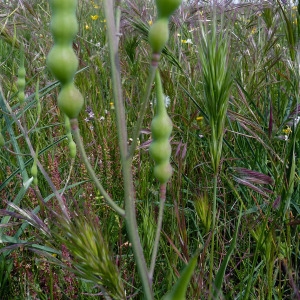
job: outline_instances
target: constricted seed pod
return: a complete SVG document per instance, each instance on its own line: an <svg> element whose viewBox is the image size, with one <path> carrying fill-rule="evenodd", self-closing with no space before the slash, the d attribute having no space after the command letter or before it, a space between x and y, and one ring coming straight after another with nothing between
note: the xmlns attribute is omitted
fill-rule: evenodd
<svg viewBox="0 0 300 300"><path fill-rule="evenodd" d="M171 146L168 140L169 139L158 139L160 140L155 140L150 144L149 151L150 154L156 164L159 164L165 161L168 161L171 155Z"/></svg>
<svg viewBox="0 0 300 300"><path fill-rule="evenodd" d="M47 63L48 67L52 73L62 84L66 84L71 82L74 78L76 71L78 67L78 59L72 47L66 47L63 45L55 44L50 51L47 58Z"/></svg>
<svg viewBox="0 0 300 300"><path fill-rule="evenodd" d="M77 4L77 0L50 0L50 6L53 13L55 13L61 11L68 12L72 12L76 11Z"/></svg>
<svg viewBox="0 0 300 300"><path fill-rule="evenodd" d="M0 147L3 147L5 145L5 141L4 137L0 131Z"/></svg>
<svg viewBox="0 0 300 300"><path fill-rule="evenodd" d="M156 0L157 11L158 13L158 18L169 18L173 13L179 7L182 2L182 0Z"/></svg>
<svg viewBox="0 0 300 300"><path fill-rule="evenodd" d="M78 31L78 25L76 15L63 12L59 12L53 16L51 20L51 29L52 33L55 43L62 45L65 44L71 44Z"/></svg>
<svg viewBox="0 0 300 300"><path fill-rule="evenodd" d="M172 129L172 123L167 113L164 100L164 96L159 71L157 71L155 80L156 86L156 94L157 98L155 110L155 115L152 121L151 125L152 141L149 148L149 152L155 163L154 172L154 176L161 184L165 184L169 179L172 175L172 168L169 161L171 154L171 147L169 139Z"/></svg>
<svg viewBox="0 0 300 300"><path fill-rule="evenodd" d="M37 166L38 165L34 162L31 168L30 172L31 174L34 178L37 177L38 171Z"/></svg>
<svg viewBox="0 0 300 300"><path fill-rule="evenodd" d="M170 161L166 161L166 162L159 164L154 167L154 175L156 179L161 183L159 184L164 184L171 178L173 171L171 166L169 162Z"/></svg>
<svg viewBox="0 0 300 300"><path fill-rule="evenodd" d="M25 82L26 71L24 66L21 66L18 70L18 78L20 78L24 79Z"/></svg>
<svg viewBox="0 0 300 300"><path fill-rule="evenodd" d="M166 111L166 109L162 109L164 110L158 112L156 116L153 119L151 125L151 131L153 139L169 139L170 136L173 128L172 122Z"/></svg>
<svg viewBox="0 0 300 300"><path fill-rule="evenodd" d="M72 139L69 144L69 146L70 154L71 158L75 158L76 156L76 145L74 141Z"/></svg>
<svg viewBox="0 0 300 300"><path fill-rule="evenodd" d="M66 114L69 119L72 119L77 118L83 106L84 102L83 96L80 92L76 87L73 82L72 82L67 85L64 85L61 90L58 96L58 105L61 110Z"/></svg>
<svg viewBox="0 0 300 300"><path fill-rule="evenodd" d="M161 53L167 42L169 38L169 33L168 22L169 22L167 18L162 18L157 20L156 20L154 24L151 27L149 31L149 35L148 37L149 43L152 49L153 53Z"/></svg>

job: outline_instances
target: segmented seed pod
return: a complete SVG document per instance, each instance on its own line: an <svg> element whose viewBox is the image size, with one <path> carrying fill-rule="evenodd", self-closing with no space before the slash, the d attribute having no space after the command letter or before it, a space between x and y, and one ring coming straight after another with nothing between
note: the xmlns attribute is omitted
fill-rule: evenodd
<svg viewBox="0 0 300 300"><path fill-rule="evenodd" d="M168 139L156 139L150 144L149 151L149 152L154 161L158 164L163 162L169 159L171 154L171 146Z"/></svg>
<svg viewBox="0 0 300 300"><path fill-rule="evenodd" d="M24 53L22 49L21 57L20 66L18 70L17 89L18 87L18 99L20 104L23 104L25 100L25 88L26 80L25 82L26 71L24 65Z"/></svg>
<svg viewBox="0 0 300 300"><path fill-rule="evenodd" d="M53 16L51 22L51 26L50 24L52 34L54 39L54 42L58 44L68 44L72 43L73 39L75 38L76 34L78 31L78 25L76 16L71 10L71 14L70 12L62 12L58 11L58 13ZM64 30L61 29L63 28Z"/></svg>
<svg viewBox="0 0 300 300"><path fill-rule="evenodd" d="M35 160L31 168L30 172L33 178L33 183L35 186L38 185L38 178L37 180L38 171L36 162Z"/></svg>
<svg viewBox="0 0 300 300"><path fill-rule="evenodd" d="M72 139L69 143L69 147L70 153L71 158L75 158L76 156L76 151L77 153L76 146L76 145L74 141Z"/></svg>
<svg viewBox="0 0 300 300"><path fill-rule="evenodd" d="M161 18L157 20L156 20L149 30L148 40L154 54L155 53L161 53L167 42L169 38L169 29L168 25L169 21L167 18Z"/></svg>
<svg viewBox="0 0 300 300"><path fill-rule="evenodd" d="M156 76L156 102L155 115L152 121L151 125L152 141L150 145L149 152L155 163L154 172L154 177L162 184L166 183L172 175L172 168L169 161L171 154L171 146L169 140L172 130L172 123L167 113L164 100L164 96L159 71L157 71Z"/></svg>
<svg viewBox="0 0 300 300"><path fill-rule="evenodd" d="M79 90L76 87L73 82L72 82L67 85L64 85L61 90L58 96L58 105L61 110L67 115L69 119L73 119L77 118L83 106L84 102L83 97Z"/></svg>
<svg viewBox="0 0 300 300"><path fill-rule="evenodd" d="M50 5L52 12L52 13L61 12L59 11L68 12L73 12L76 10L77 4L77 0L52 0L50 1Z"/></svg>
<svg viewBox="0 0 300 300"><path fill-rule="evenodd" d="M81 94L74 84L74 78L78 65L78 59L72 47L72 42L78 30L78 25L76 15L77 0L50 0L50 5L52 13L51 24L51 29L54 41L54 45L50 51L47 58L47 63L48 67L52 73L60 82L62 86L58 99L58 105L60 108L70 119L77 118L82 108L84 101Z"/></svg>
<svg viewBox="0 0 300 300"><path fill-rule="evenodd" d="M173 14L175 10L177 10L182 2L182 0L156 0L157 11L158 13L158 18L168 18Z"/></svg>
<svg viewBox="0 0 300 300"><path fill-rule="evenodd" d="M173 172L171 165L169 162L170 161L165 161L165 162L158 164L154 167L154 171L153 173L155 178L162 184L166 183L171 177Z"/></svg>
<svg viewBox="0 0 300 300"><path fill-rule="evenodd" d="M34 162L31 168L30 172L33 177L37 177L38 171L37 167L36 162Z"/></svg>
<svg viewBox="0 0 300 300"><path fill-rule="evenodd" d="M0 147L3 147L5 144L5 140L3 135L0 130Z"/></svg>
<svg viewBox="0 0 300 300"><path fill-rule="evenodd" d="M50 51L47 58L47 65L53 75L60 81L62 85L67 84L73 81L76 71L78 67L78 59L72 47L64 45L59 44L55 44Z"/></svg>

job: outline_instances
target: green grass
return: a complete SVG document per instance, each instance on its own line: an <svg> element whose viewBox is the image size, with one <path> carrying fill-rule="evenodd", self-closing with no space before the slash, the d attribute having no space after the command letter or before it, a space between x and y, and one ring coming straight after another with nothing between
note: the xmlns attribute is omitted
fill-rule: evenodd
<svg viewBox="0 0 300 300"><path fill-rule="evenodd" d="M299 125L294 127L293 120L300 117L299 62L299 16L295 7L284 6L275 1L271 7L251 4L232 7L217 7L218 25L221 29L221 13L225 10L222 26L226 32L233 85L231 90L222 145L222 153L218 170L216 196L216 217L213 258L210 262L212 233L213 185L214 172L210 150L211 126L206 104L202 65L199 55L202 49L200 21L206 30L210 30L213 12L210 6L202 6L196 10L197 4L184 4L171 20L170 39L162 57L160 68L165 94L171 98L168 111L174 126L171 143L174 174L168 185L162 234L153 282L156 299L161 299L174 285L182 269L200 247L200 256L187 292L187 299L209 299L210 286L220 285L219 298L227 299L299 299L300 288L299 247L300 190L299 177L300 158ZM0 9L8 15L0 18L1 87L5 98L19 119L23 113L29 132L28 136L34 148L39 150L39 158L58 191L66 187L63 197L73 219L91 216L96 220L83 219L99 228L113 261L118 267L124 288L129 298L142 299L142 290L124 222L106 204L90 180L78 156L73 163L68 156L68 143L65 137L64 119L56 104L58 89L54 79L46 68L45 58L51 47L52 41L48 24L50 19L48 1L31 1L15 9L18 1L12 1L12 8L1 2ZM42 234L38 227L28 226L27 220L13 214L10 220L3 214L8 202L13 202L26 210L34 210L40 203L32 185L26 190L23 184L30 176L32 158L24 136L17 126L16 121L6 109L0 97L0 128L7 144L0 151L1 247L4 252L0 259L0 298L7 299L75 299L102 299L100 287L82 279L82 274L74 274L68 269L67 254L59 238ZM89 1L78 7L79 32L75 40L74 48L80 60L80 70L74 79L85 98L85 106L79 118L80 129L89 159L98 177L109 194L119 205L123 206L123 186L114 111L108 47L105 28L106 24L102 4L97 8ZM122 8L120 51L123 91L130 139L136 121L148 74L151 51L146 40L149 19L155 21L154 4L141 5L142 1L124 1ZM148 154L153 106L149 103L133 161L133 173L136 191L136 203L139 231L147 263L150 263L159 205L159 186L152 175L153 163ZM48 201L46 209L36 214L55 233L64 234L52 211L59 212L58 203L47 181L39 172L39 187L42 198ZM25 44L26 89L26 111L20 111L17 99L16 75L20 61L20 50L14 42L14 34L19 44ZM41 117L37 120L37 102L33 99L38 78L40 90ZM20 240L39 244L42 248L20 247ZM224 260L226 264L223 277L218 272ZM60 255L51 254L46 247L56 250ZM213 268L211 282L209 276L211 263ZM95 15L100 17L94 21L90 17ZM4 27L8 35L4 40ZM232 241L237 238L232 251ZM155 101L153 92L150 101ZM21 239L12 241L9 237ZM242 214L239 225L240 209Z"/></svg>

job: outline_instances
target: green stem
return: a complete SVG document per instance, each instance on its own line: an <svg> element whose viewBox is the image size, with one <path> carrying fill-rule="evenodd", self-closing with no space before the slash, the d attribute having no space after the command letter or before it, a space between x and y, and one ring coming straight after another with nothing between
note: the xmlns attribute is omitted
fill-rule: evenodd
<svg viewBox="0 0 300 300"><path fill-rule="evenodd" d="M212 237L211 242L210 257L209 280L209 299L212 299L213 291L213 275L214 257L214 248L215 236L216 218L216 214L217 208L216 210L217 190L217 180L218 176L217 172L216 172L213 179L213 195L212 220Z"/></svg>
<svg viewBox="0 0 300 300"><path fill-rule="evenodd" d="M156 260L159 244L160 237L162 225L163 218L163 214L166 197L166 184L162 184L160 187L160 202L159 213L157 223L157 227L155 239L153 249L149 274L150 279L152 280L155 266Z"/></svg>
<svg viewBox="0 0 300 300"><path fill-rule="evenodd" d="M90 177L94 182L97 188L106 201L110 207L116 211L120 216L124 217L125 215L125 211L116 204L107 193L98 179L95 173L93 168L90 163L85 151L83 143L81 137L78 125L78 120L76 119L71 119L70 122L71 122L72 132L77 146L83 162L87 170Z"/></svg>
<svg viewBox="0 0 300 300"><path fill-rule="evenodd" d="M124 184L125 212L125 221L128 234L141 280L143 287L145 299L153 300L154 299L152 287L152 283L148 275L148 271L139 235L136 217L135 198L135 193L132 175L132 160L128 154L127 137L127 129L123 99L120 74L120 64L118 52L118 39L116 35L116 29L114 19L113 1L109 0L104 0L104 7L107 23L107 29L112 79L113 89L113 93L115 104L115 109L117 125L123 178Z"/></svg>

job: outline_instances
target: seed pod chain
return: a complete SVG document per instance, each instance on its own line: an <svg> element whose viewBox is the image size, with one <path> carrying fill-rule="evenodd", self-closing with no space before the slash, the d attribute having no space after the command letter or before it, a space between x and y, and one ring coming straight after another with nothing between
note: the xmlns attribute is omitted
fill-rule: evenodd
<svg viewBox="0 0 300 300"><path fill-rule="evenodd" d="M151 124L152 142L149 149L150 154L154 161L155 162L154 173L155 178L162 184L166 183L172 175L172 168L169 161L171 154L171 146L169 140L172 130L172 122L169 116L168 116L165 104L164 97L160 75L157 70L155 79L156 89L156 100L155 115L153 119Z"/></svg>

